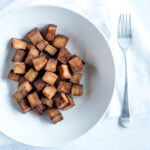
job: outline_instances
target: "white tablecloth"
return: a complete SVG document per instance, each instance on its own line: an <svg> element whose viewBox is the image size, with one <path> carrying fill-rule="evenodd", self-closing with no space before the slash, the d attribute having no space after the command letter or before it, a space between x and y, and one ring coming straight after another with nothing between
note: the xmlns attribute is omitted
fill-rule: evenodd
<svg viewBox="0 0 150 150"><path fill-rule="evenodd" d="M150 66L149 40L148 42L150 29L148 28L150 24L149 9L150 2L147 0L142 1L138 0L127 1L114 0L113 2L109 0L102 1L94 0L77 0L73 1L69 0L71 1L67 1L67 5L73 5L75 4L79 6L79 10L91 19L95 24L101 28L109 40L110 44L112 48L112 52L115 60L116 70L116 86L111 105L107 116L102 123L97 125L90 133L86 135L81 139L74 142L61 147L58 148L60 149L97 149L148 149L150 145L148 141L150 131L148 129L150 122L147 118L150 118L148 111L150 107L149 88L150 90L149 64ZM116 37L116 30L118 17L118 13L123 11L130 12L132 13L134 41L132 47L128 52L129 90L129 96L131 107L131 111L132 115L139 113L146 112L145 114L133 117L133 122L134 122L130 128L125 130L118 127L117 119L108 119L108 116L118 116L120 113L122 101L124 82L123 78L124 76L124 69L123 65L124 61L120 50L118 47ZM1 134L0 135L0 149L27 149L31 148L31 147L15 142L12 140ZM4 1L0 0L0 10L11 2L11 0L6 0ZM60 5L60 1L56 1L52 2ZM140 131L140 136L135 135ZM38 149L33 147L32 147L32 149ZM58 149L57 147L52 149Z"/></svg>

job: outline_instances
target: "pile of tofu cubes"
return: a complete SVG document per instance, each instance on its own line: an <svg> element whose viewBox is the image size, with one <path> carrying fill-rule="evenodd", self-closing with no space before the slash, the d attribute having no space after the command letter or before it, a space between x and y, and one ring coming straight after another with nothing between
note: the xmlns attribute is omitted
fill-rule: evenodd
<svg viewBox="0 0 150 150"><path fill-rule="evenodd" d="M81 71L82 72L85 70L83 61L77 56L70 53L67 48L65 48L69 38L64 35L60 34L55 35L57 27L56 25L50 24L47 28L46 34L43 36L37 27L35 28L27 34L28 41L12 38L12 46L16 51L15 55L13 56L12 61L14 65L14 69L11 70L7 77L11 80L18 82L18 87L17 92L13 94L13 98L17 101L23 113L27 113L31 110L35 111L37 114L41 115L44 111L48 110L48 114L51 120L54 124L62 120L63 117L59 109L66 110L73 107L75 104L72 96L81 96L83 92L83 85L79 83L82 77Z"/></svg>

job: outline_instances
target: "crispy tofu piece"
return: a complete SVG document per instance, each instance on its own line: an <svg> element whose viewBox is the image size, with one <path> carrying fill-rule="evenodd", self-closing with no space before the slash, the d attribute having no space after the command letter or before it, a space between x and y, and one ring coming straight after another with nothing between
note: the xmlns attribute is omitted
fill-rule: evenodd
<svg viewBox="0 0 150 150"><path fill-rule="evenodd" d="M31 107L33 108L41 104L41 102L37 93L38 92L34 92L30 93L28 96L27 94L27 98L29 102Z"/></svg>
<svg viewBox="0 0 150 150"><path fill-rule="evenodd" d="M59 76L54 73L48 71L47 70L42 78L42 80L51 85L54 85L58 77Z"/></svg>
<svg viewBox="0 0 150 150"><path fill-rule="evenodd" d="M18 82L20 77L20 76L14 73L14 70L11 69L8 75L8 79Z"/></svg>
<svg viewBox="0 0 150 150"><path fill-rule="evenodd" d="M24 59L26 55L26 51L22 50L17 50L12 59L13 62L23 62Z"/></svg>
<svg viewBox="0 0 150 150"><path fill-rule="evenodd" d="M21 100L20 100L19 104L21 109L24 114L30 111L31 109L31 108L27 99L25 98Z"/></svg>
<svg viewBox="0 0 150 150"><path fill-rule="evenodd" d="M75 107L74 101L72 97L68 95L66 95L69 101L69 102L66 106L62 108L62 110L66 110L72 108L74 105Z"/></svg>
<svg viewBox="0 0 150 150"><path fill-rule="evenodd" d="M50 57L45 67L45 70L52 72L56 72L57 63L58 63L57 59L51 58Z"/></svg>
<svg viewBox="0 0 150 150"><path fill-rule="evenodd" d="M79 84L73 84L71 90L71 95L76 96L81 96L83 92L83 85Z"/></svg>
<svg viewBox="0 0 150 150"><path fill-rule="evenodd" d="M37 48L41 51L43 51L48 44L48 42L44 40L43 40L37 44Z"/></svg>
<svg viewBox="0 0 150 150"><path fill-rule="evenodd" d="M58 66L58 68L59 76L64 79L70 79L72 76L70 71L68 65L62 64Z"/></svg>
<svg viewBox="0 0 150 150"><path fill-rule="evenodd" d="M54 102L58 109L59 107L60 109L65 107L69 102L68 98L66 97L65 93L60 93L53 98Z"/></svg>
<svg viewBox="0 0 150 150"><path fill-rule="evenodd" d="M53 46L60 49L65 47L68 41L68 37L67 37L63 35L56 35L54 41L53 42Z"/></svg>
<svg viewBox="0 0 150 150"><path fill-rule="evenodd" d="M27 34L28 39L35 45L36 45L43 40L44 40L38 28L34 28L32 31Z"/></svg>
<svg viewBox="0 0 150 150"><path fill-rule="evenodd" d="M38 92L39 92L45 88L46 84L41 78L39 79L33 83L34 86Z"/></svg>
<svg viewBox="0 0 150 150"><path fill-rule="evenodd" d="M11 44L12 42L12 47L15 49L19 49L26 50L27 46L27 42L24 41L19 39L13 38L12 39Z"/></svg>
<svg viewBox="0 0 150 150"><path fill-rule="evenodd" d="M82 77L82 74L80 73L74 73L70 79L69 81L72 83L76 83L79 84Z"/></svg>
<svg viewBox="0 0 150 150"><path fill-rule="evenodd" d="M31 43L33 42L29 42L28 44L27 42L27 50L30 50L32 48L36 49L36 47Z"/></svg>
<svg viewBox="0 0 150 150"><path fill-rule="evenodd" d="M32 64L32 59L38 56L39 56L39 52L36 48L32 47L31 47L25 60L25 62L26 64L31 66Z"/></svg>
<svg viewBox="0 0 150 150"><path fill-rule="evenodd" d="M45 56L39 56L37 57L32 60L33 64L34 67L36 71L39 71L44 68L47 62L47 58L46 60Z"/></svg>
<svg viewBox="0 0 150 150"><path fill-rule="evenodd" d="M28 81L23 77L25 76L20 75L19 82L19 84L23 83L24 81Z"/></svg>
<svg viewBox="0 0 150 150"><path fill-rule="evenodd" d="M26 69L26 66L24 62L14 62L14 73L17 74L24 74Z"/></svg>
<svg viewBox="0 0 150 150"><path fill-rule="evenodd" d="M47 108L47 106L42 104L39 105L34 108L34 110L38 115L42 115L43 113Z"/></svg>
<svg viewBox="0 0 150 150"><path fill-rule="evenodd" d="M47 60L50 58L49 54L43 51L41 53L40 51L40 56L44 56Z"/></svg>
<svg viewBox="0 0 150 150"><path fill-rule="evenodd" d="M43 90L42 92L44 96L45 96L49 99L50 99L56 94L57 90L54 86L47 85Z"/></svg>
<svg viewBox="0 0 150 150"><path fill-rule="evenodd" d="M53 107L53 100L51 99L46 98L48 97L42 96L41 99L42 104L44 104L51 108Z"/></svg>
<svg viewBox="0 0 150 150"><path fill-rule="evenodd" d="M68 62L73 73L76 73L83 72L85 68L84 67L82 60L80 58L76 56L76 57L71 58Z"/></svg>
<svg viewBox="0 0 150 150"><path fill-rule="evenodd" d="M28 72L25 73L24 78L30 82L33 82L36 78L38 76L38 72L37 72L32 68L31 67L28 71Z"/></svg>
<svg viewBox="0 0 150 150"><path fill-rule="evenodd" d="M69 94L71 89L72 83L71 83L64 81L59 81L57 89L57 93L58 92L62 93L60 92L64 93Z"/></svg>
<svg viewBox="0 0 150 150"><path fill-rule="evenodd" d="M13 96L14 99L18 102L22 99L33 89L31 84L27 81L25 81L19 85L18 89L14 95Z"/></svg>
<svg viewBox="0 0 150 150"><path fill-rule="evenodd" d="M63 117L60 111L56 108L51 108L53 109L48 110L48 113L51 120L53 124L55 124L60 121L63 120Z"/></svg>
<svg viewBox="0 0 150 150"><path fill-rule="evenodd" d="M71 54L68 50L69 49L63 48L61 49L60 50L57 58L61 63L66 64L72 55Z"/></svg>
<svg viewBox="0 0 150 150"><path fill-rule="evenodd" d="M44 50L49 54L52 56L54 56L56 54L57 50L56 48L49 44L45 47L45 49Z"/></svg>
<svg viewBox="0 0 150 150"><path fill-rule="evenodd" d="M55 36L57 25L49 24L51 25L48 25L46 34L45 38L49 41L53 41Z"/></svg>

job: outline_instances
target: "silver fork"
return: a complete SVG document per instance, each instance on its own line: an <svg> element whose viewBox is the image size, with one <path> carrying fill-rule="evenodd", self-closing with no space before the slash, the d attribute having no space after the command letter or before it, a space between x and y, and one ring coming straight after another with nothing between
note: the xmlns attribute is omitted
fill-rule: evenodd
<svg viewBox="0 0 150 150"><path fill-rule="evenodd" d="M128 83L127 66L127 62L126 55L127 51L131 44L132 39L131 24L131 15L129 14L130 15L124 14L120 14L118 25L118 43L120 47L122 50L124 56L125 64L125 83L124 96L123 103L122 114L120 118L120 122L123 127L128 127L129 124L131 119L130 118L130 114L128 98Z"/></svg>

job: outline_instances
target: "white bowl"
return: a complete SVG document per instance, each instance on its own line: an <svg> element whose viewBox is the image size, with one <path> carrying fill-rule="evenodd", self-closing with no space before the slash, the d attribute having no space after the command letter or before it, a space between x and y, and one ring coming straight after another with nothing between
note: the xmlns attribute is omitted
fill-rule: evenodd
<svg viewBox="0 0 150 150"><path fill-rule="evenodd" d="M41 5L43 6L26 7L28 8L19 9L14 12L9 14L0 20L0 42L1 40L0 49L0 119L0 131L13 139L26 144L37 146L52 146L65 143L79 137L88 131L102 118L108 107L113 93L115 78L114 64L111 52L107 42L102 34L91 22L81 15L69 10L63 8L51 6L47 6ZM17 84L7 79L8 72L13 66L11 59L15 51L11 46L10 41L12 37L23 38L27 32L37 26L44 31L47 24L57 24L58 26L57 33L61 33L68 36L70 39L67 47L72 53L80 56L86 62L86 69L83 75L82 83L84 84L84 92L83 96L74 98L76 106L70 110L62 111L64 118L64 120L54 125L50 121L48 116L46 113L42 116L37 116L34 112L30 112L25 115L21 113L20 109L17 103L13 100L12 95L17 90Z"/></svg>

